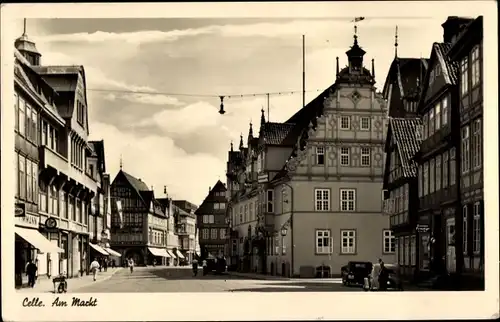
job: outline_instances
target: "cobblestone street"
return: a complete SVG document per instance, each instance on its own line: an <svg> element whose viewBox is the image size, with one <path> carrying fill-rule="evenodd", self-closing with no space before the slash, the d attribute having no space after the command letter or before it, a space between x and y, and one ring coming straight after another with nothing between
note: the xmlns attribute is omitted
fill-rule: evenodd
<svg viewBox="0 0 500 322"><path fill-rule="evenodd" d="M87 292L91 293L140 292L253 292L306 292L353 291L362 291L361 288L353 287L346 287L342 285L340 279L327 279L323 280L313 279L290 279L260 280L240 277L229 275L212 275L202 276L201 273L196 277L192 277L190 269L176 269L161 267L137 267L132 274L129 270L122 269L116 273L109 279L79 288L71 291L82 293Z"/></svg>

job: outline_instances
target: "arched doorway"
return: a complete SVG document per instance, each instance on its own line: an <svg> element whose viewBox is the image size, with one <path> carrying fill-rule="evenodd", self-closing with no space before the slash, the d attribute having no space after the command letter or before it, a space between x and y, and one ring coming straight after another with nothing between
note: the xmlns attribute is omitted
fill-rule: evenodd
<svg viewBox="0 0 500 322"><path fill-rule="evenodd" d="M134 261L135 265L144 265L144 257L140 249L127 249L125 253L125 260L127 260L131 257Z"/></svg>

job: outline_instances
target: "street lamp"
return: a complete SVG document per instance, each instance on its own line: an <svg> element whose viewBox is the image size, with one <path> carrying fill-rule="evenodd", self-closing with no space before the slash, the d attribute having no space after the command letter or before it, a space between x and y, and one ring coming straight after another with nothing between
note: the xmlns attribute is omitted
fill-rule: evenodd
<svg viewBox="0 0 500 322"><path fill-rule="evenodd" d="M284 226L281 230L281 236L283 237L287 235L287 233L288 229L285 227Z"/></svg>

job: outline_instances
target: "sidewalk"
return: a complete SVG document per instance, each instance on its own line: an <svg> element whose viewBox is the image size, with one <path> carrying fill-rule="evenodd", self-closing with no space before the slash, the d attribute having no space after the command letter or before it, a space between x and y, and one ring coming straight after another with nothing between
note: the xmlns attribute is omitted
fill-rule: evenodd
<svg viewBox="0 0 500 322"><path fill-rule="evenodd" d="M254 273L246 273L230 271L229 273L228 271L228 275L237 277L241 277L250 279L261 280L275 280L288 281L293 279L285 277L279 276L275 276L262 274Z"/></svg>
<svg viewBox="0 0 500 322"><path fill-rule="evenodd" d="M92 274L76 278L67 279L68 287L68 292L71 293L76 291L80 288L107 280L113 276L114 274L123 269L124 268L118 267L120 268L108 268L107 272L102 271L97 273L97 279L94 283ZM49 279L45 277L37 280L34 288L23 288L15 290L20 293L54 293L54 286L52 282L52 277Z"/></svg>

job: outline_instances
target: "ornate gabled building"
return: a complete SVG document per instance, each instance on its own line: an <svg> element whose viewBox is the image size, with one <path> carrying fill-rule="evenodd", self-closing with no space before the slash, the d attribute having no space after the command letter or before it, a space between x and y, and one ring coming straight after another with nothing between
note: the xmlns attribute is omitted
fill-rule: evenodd
<svg viewBox="0 0 500 322"><path fill-rule="evenodd" d="M195 212L197 219L197 225L200 234L199 241L201 252L201 258L206 259L212 257L223 256L227 257L226 246L227 241L226 236L228 229L228 224L226 218L227 201L226 196L227 190L225 186L219 179L214 186L209 188L209 191L207 196L199 207Z"/></svg>
<svg viewBox="0 0 500 322"><path fill-rule="evenodd" d="M156 199L152 190L140 179L134 177L121 169L116 176L111 185L112 210L111 231L111 246L122 254L122 259L133 258L137 265L152 265L154 260L159 265L167 265L177 257L166 250L168 247L172 248L173 239L168 237L174 233L171 199L166 206Z"/></svg>
<svg viewBox="0 0 500 322"><path fill-rule="evenodd" d="M418 58L398 58L397 53L397 34L396 36L396 52L385 82L383 94L388 103L389 122L385 145L386 154L384 171L383 192L384 203L383 212L390 217L391 232L386 232L387 235L394 234L394 246L387 245L387 248L393 247L396 255L396 262L401 266L403 275L407 278L412 279L417 276L421 267L425 270L429 263L428 252L424 249L420 250L420 235L428 233L428 226L417 226L419 201L418 196L418 165L413 159L418 152L422 141L422 123L417 114L417 110L421 89L421 84L428 66L428 59Z"/></svg>
<svg viewBox="0 0 500 322"><path fill-rule="evenodd" d="M382 257L386 262L393 262L394 251L385 251L385 231L389 230L389 218L382 215L382 201L379 194L374 195L372 191L380 191L382 187L383 162L386 120L385 101L375 87L374 69L372 60L372 72L363 66L364 51L359 45L355 34L353 47L346 52L349 65L340 70L337 57L337 75L335 83L284 123L268 123L262 118L259 144L253 162L256 162L257 182L249 185L246 181L248 168L248 157L242 143L239 156L230 151L228 167L228 186L233 187L230 204L231 227L237 232L239 246L232 244L240 257L240 269L281 275L302 277L339 274L341 267L351 260L375 260Z"/></svg>

